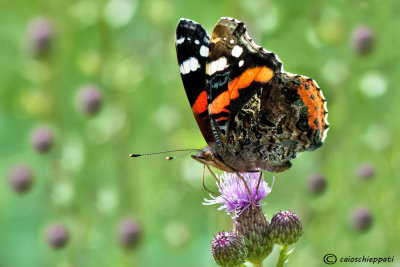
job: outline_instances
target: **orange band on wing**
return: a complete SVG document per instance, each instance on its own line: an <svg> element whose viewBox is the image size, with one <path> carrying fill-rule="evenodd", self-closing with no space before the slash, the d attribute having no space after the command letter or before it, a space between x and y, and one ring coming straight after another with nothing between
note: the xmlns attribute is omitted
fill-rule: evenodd
<svg viewBox="0 0 400 267"><path fill-rule="evenodd" d="M230 100L238 97L240 89L246 88L253 82L267 83L273 76L273 72L270 68L266 67L256 67L247 70L242 74L238 77L231 81L228 85L228 90L222 93L216 97L212 104L211 113L216 114L223 112L227 112L229 111L225 108L230 104Z"/></svg>
<svg viewBox="0 0 400 267"><path fill-rule="evenodd" d="M207 98L206 91L202 91L199 95L195 101L195 102L192 107L192 110L194 114L200 114L207 110Z"/></svg>
<svg viewBox="0 0 400 267"><path fill-rule="evenodd" d="M265 83L269 82L273 76L274 73L273 73L272 69L271 69L267 67L262 67L255 78L254 81L258 82Z"/></svg>
<svg viewBox="0 0 400 267"><path fill-rule="evenodd" d="M225 91L216 97L211 106L211 113L216 114L223 112L229 112L225 107L229 105L230 101L230 96L228 91Z"/></svg>

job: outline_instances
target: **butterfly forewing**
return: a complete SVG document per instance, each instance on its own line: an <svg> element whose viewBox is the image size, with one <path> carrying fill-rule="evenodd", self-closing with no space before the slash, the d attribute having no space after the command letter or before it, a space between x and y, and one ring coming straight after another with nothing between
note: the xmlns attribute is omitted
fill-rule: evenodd
<svg viewBox="0 0 400 267"><path fill-rule="evenodd" d="M208 112L208 107L207 94L205 90L205 70L206 62L209 52L209 36L208 34L201 25L191 20L181 19L176 30L176 39L175 43L176 47L178 63L183 84L190 104L194 115L200 129L206 141L211 143L214 139L214 136L212 132Z"/></svg>

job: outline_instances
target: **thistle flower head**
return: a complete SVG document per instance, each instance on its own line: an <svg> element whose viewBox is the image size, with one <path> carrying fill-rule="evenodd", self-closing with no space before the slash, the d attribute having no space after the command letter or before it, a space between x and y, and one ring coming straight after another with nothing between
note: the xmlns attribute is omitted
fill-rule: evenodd
<svg viewBox="0 0 400 267"><path fill-rule="evenodd" d="M241 237L231 232L225 232L223 231L215 235L211 243L211 252L214 260L219 266L230 267L234 267L239 266L245 262L247 254L247 250Z"/></svg>
<svg viewBox="0 0 400 267"><path fill-rule="evenodd" d="M221 195L215 197L210 195L211 199L205 199L204 205L221 204L223 205L218 210L224 209L229 214L233 213L233 218L235 218L244 211L252 207L252 198L256 206L261 206L260 201L266 197L271 192L271 188L264 180L262 175L259 183L260 173L252 173L242 173L238 174L243 178L243 180L235 173L223 173L219 178L220 182L217 184ZM248 188L246 187L245 183L247 184Z"/></svg>

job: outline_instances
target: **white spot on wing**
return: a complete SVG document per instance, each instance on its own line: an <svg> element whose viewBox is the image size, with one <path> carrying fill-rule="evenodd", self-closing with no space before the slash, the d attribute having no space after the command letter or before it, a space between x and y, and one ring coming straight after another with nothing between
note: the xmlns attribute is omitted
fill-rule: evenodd
<svg viewBox="0 0 400 267"><path fill-rule="evenodd" d="M243 66L244 62L244 60L240 60L238 64L239 67Z"/></svg>
<svg viewBox="0 0 400 267"><path fill-rule="evenodd" d="M196 39L194 42L196 42L194 43L198 45L200 43L199 40Z"/></svg>
<svg viewBox="0 0 400 267"><path fill-rule="evenodd" d="M209 52L209 48L203 45L202 45L200 49L200 55L203 57L207 57Z"/></svg>
<svg viewBox="0 0 400 267"><path fill-rule="evenodd" d="M218 59L218 62L217 71L221 71L224 70L227 65L227 59L226 57L222 57Z"/></svg>
<svg viewBox="0 0 400 267"><path fill-rule="evenodd" d="M233 47L231 54L233 54L231 55L238 58L242 53L243 52L243 48L237 45L235 47L234 45L234 49Z"/></svg>
<svg viewBox="0 0 400 267"><path fill-rule="evenodd" d="M216 61L212 61L209 65L209 73L207 74L211 75L214 74L217 70L217 66L218 62L216 59Z"/></svg>
<svg viewBox="0 0 400 267"><path fill-rule="evenodd" d="M196 58L192 57L183 62L180 66L180 70L181 74L187 74L191 72L191 71L195 71L201 67Z"/></svg>
<svg viewBox="0 0 400 267"><path fill-rule="evenodd" d="M230 41L230 44L234 44L234 40L232 38Z"/></svg>
<svg viewBox="0 0 400 267"><path fill-rule="evenodd" d="M185 40L185 37L183 37L181 38L176 40L176 45L182 44Z"/></svg>
<svg viewBox="0 0 400 267"><path fill-rule="evenodd" d="M227 66L227 58L225 57L221 57L214 61L213 61L206 66L206 73L209 75L211 75L218 71L220 71L224 70Z"/></svg>

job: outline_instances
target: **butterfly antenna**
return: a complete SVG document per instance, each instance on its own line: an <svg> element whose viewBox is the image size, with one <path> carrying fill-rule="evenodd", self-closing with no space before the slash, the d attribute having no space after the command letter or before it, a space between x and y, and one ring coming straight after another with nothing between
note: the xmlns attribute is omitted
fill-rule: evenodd
<svg viewBox="0 0 400 267"><path fill-rule="evenodd" d="M198 150L192 150L190 151L189 151L185 153L175 156L168 156L167 155L166 160L172 160L178 158L179 158L186 155L191 153L195 151L200 151Z"/></svg>
<svg viewBox="0 0 400 267"><path fill-rule="evenodd" d="M147 153L137 154L130 154L129 157L136 158L134 157L148 156L162 154L168 153L181 152L188 152L183 154L184 155L185 155L192 152L197 152L201 150L199 149L179 149L177 150L170 150L158 152ZM171 160L178 157L182 156L183 155L179 155L174 157L167 156L166 158L167 160Z"/></svg>

